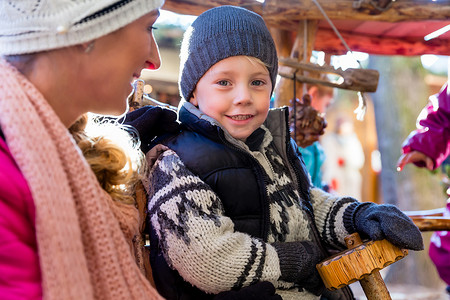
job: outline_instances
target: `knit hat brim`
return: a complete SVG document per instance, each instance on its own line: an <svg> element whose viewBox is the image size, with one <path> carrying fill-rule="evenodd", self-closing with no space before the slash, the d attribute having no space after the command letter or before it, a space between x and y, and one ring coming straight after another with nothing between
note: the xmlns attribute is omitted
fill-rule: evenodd
<svg viewBox="0 0 450 300"><path fill-rule="evenodd" d="M243 8L231 6L221 6L209 10L200 15L187 30L184 36L180 54L180 73L179 84L181 96L188 102L196 86L196 85L203 75L215 64L220 61L229 57L242 55L254 57L260 59L268 68L272 83L272 91L274 89L278 67L278 60L275 45L269 31L261 17L255 13Z"/></svg>

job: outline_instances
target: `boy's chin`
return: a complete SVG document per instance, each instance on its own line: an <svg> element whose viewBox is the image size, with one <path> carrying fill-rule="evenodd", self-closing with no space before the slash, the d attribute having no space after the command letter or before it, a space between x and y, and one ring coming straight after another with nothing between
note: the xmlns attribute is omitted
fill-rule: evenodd
<svg viewBox="0 0 450 300"><path fill-rule="evenodd" d="M237 134L238 133L233 134L229 134L235 139L243 142L247 142L245 141L250 137L253 132L246 134L241 133Z"/></svg>
<svg viewBox="0 0 450 300"><path fill-rule="evenodd" d="M230 134L234 139L245 142L249 136L250 135L242 135Z"/></svg>

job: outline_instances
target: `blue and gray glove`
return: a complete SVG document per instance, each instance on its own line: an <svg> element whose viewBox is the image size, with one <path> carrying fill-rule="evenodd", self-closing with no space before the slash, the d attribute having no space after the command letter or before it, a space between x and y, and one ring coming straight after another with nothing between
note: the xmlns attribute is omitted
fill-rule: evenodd
<svg viewBox="0 0 450 300"><path fill-rule="evenodd" d="M372 240L378 240L385 239L400 248L404 248L418 251L424 249L422 236L419 230L409 217L408 217L394 205L378 205L374 203L353 203L344 211L344 226L348 232L358 232L364 238L369 238Z"/></svg>
<svg viewBox="0 0 450 300"><path fill-rule="evenodd" d="M316 295L321 295L325 288L324 284L316 268L316 264L320 262L323 258L319 248L316 244L308 241L301 242L278 242L271 244L276 250L279 258L280 264L281 275L280 279L287 282L295 282L299 287L303 288Z"/></svg>

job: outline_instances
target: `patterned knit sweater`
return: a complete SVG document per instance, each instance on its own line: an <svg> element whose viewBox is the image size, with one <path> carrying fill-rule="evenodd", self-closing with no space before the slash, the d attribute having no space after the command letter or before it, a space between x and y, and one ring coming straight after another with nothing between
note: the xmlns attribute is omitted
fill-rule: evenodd
<svg viewBox="0 0 450 300"><path fill-rule="evenodd" d="M221 201L214 191L197 176L187 169L177 154L171 150L167 151L157 160L150 174L149 209L151 223L158 236L164 256L169 266L177 270L184 279L207 293L218 293L241 285L245 286L258 281L271 281L279 290L284 299L289 299L288 294L298 299L319 299L307 291L297 291L292 284L279 280L281 274L279 258L271 243L276 242L305 241L314 241L314 236L312 226L316 226L324 244L336 248L343 247L343 238L349 234L343 226L343 213L348 206L357 200L346 198L337 198L318 189L311 189L311 203L314 213L314 222L302 206L302 201L287 168L275 150L271 133L266 127L262 126L264 137L257 151L252 151L245 143L235 140L229 141L240 147L259 162L267 175L265 184L267 188L270 210L270 228L267 242L234 230L234 224L225 214Z"/></svg>

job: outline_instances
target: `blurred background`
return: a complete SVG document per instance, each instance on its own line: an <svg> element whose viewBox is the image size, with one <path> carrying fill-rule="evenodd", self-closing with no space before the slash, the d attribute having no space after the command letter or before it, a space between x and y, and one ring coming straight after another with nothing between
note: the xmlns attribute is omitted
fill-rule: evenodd
<svg viewBox="0 0 450 300"><path fill-rule="evenodd" d="M396 163L401 153L402 143L411 131L416 128L416 119L427 102L430 95L437 93L449 78L450 59L447 55L427 54L425 50L422 55L378 55L361 52L347 53L343 55L329 55L331 65L336 68L366 68L378 70L380 74L377 90L373 93L366 93L367 111L363 121L356 120L354 111L358 104L358 94L354 91L334 88L334 99L327 109L325 117L329 124L320 140L330 139L332 135L351 135L357 138L347 144L342 138L340 145L325 150L329 163L328 170L324 170L324 177L337 194L341 191L346 196L349 192L348 187L363 201L394 204L404 211L432 209L444 207L447 201L445 180L448 178L442 170L431 171L408 164L402 172L397 172ZM179 50L183 32L197 16L186 14L179 14L166 10L162 10L154 32L160 48L162 67L156 71L144 70L140 77L146 81L144 92L157 100L176 106L180 100L178 89ZM410 252L408 257L387 268L382 273L394 299L449 299L445 294L445 284L439 277L428 256L428 248L431 232L423 232L426 251ZM348 153L358 161L350 172L360 178L355 181L344 181L341 168L345 163L345 157L338 152ZM325 52L313 50L309 61L319 65L324 65ZM359 299L365 299L359 288L355 287ZM361 154L356 153L359 146Z"/></svg>

